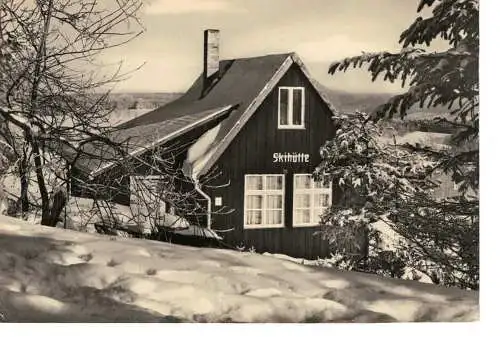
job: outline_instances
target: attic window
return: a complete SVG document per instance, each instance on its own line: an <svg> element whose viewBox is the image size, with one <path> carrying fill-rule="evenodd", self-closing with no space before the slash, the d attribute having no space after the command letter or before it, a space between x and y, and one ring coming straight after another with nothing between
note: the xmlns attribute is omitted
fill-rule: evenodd
<svg viewBox="0 0 500 337"><path fill-rule="evenodd" d="M303 87L279 87L278 128L281 129L305 129L305 91Z"/></svg>

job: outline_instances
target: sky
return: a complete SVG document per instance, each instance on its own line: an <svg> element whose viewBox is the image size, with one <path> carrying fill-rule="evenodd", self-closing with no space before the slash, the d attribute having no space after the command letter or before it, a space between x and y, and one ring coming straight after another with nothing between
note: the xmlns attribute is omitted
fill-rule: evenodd
<svg viewBox="0 0 500 337"><path fill-rule="evenodd" d="M145 30L142 35L125 46L108 51L103 57L106 62L123 61L125 71L142 66L116 87L116 91L141 92L184 92L202 71L203 43L203 30L209 28L219 29L221 33L220 59L258 56L268 54L293 51L299 55L314 78L330 88L353 92L396 92L401 90L400 86L379 81L372 83L366 70L358 70L332 76L328 74L328 67L333 61L371 51L396 51L400 49L398 42L399 34L417 17L418 0L207 0L146 0L140 16Z"/></svg>

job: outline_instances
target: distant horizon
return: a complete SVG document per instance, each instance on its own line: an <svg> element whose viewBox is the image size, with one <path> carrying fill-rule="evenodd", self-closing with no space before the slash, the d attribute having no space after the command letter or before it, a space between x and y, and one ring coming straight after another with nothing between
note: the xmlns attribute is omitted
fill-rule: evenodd
<svg viewBox="0 0 500 337"><path fill-rule="evenodd" d="M167 91L155 90L151 91L145 90L125 90L127 91L119 90L111 90L110 94L181 94L185 94L187 90L185 91ZM326 88L333 92L349 94L350 95L381 95L379 96L385 95L389 96L390 95L397 95L399 92L372 92L350 91L332 88Z"/></svg>
<svg viewBox="0 0 500 337"><path fill-rule="evenodd" d="M178 91L138 91L140 90L135 91L131 90L133 91L111 91L110 94L181 94L181 95L185 93L185 90L184 92ZM384 96L396 95L399 93L387 92L355 92L345 91L334 89L332 89L328 88L334 92L343 93L353 95L377 95Z"/></svg>

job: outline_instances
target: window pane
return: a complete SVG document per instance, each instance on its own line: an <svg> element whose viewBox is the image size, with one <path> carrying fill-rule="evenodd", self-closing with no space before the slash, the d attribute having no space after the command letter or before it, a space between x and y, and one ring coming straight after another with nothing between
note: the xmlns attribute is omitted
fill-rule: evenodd
<svg viewBox="0 0 500 337"><path fill-rule="evenodd" d="M268 176L266 180L267 181L266 185L266 189L269 190L282 190L283 185L282 176Z"/></svg>
<svg viewBox="0 0 500 337"><path fill-rule="evenodd" d="M310 223L310 210L295 210L294 213L294 219L296 224Z"/></svg>
<svg viewBox="0 0 500 337"><path fill-rule="evenodd" d="M308 175L297 175L299 176L295 176L295 188L300 189L309 189L311 186L311 177Z"/></svg>
<svg viewBox="0 0 500 337"><path fill-rule="evenodd" d="M315 207L328 207L330 204L330 198L329 194L323 193L319 194L316 194L314 197L314 203Z"/></svg>
<svg viewBox="0 0 500 337"><path fill-rule="evenodd" d="M330 184L328 183L318 181L314 181L314 187L320 189L326 188L330 188Z"/></svg>
<svg viewBox="0 0 500 337"><path fill-rule="evenodd" d="M262 224L262 211L247 211L247 215L246 224L249 225L257 225Z"/></svg>
<svg viewBox="0 0 500 337"><path fill-rule="evenodd" d="M250 195L246 197L246 205L247 209L262 209L263 201L263 196L259 195Z"/></svg>
<svg viewBox="0 0 500 337"><path fill-rule="evenodd" d="M279 111L280 125L287 125L288 123L288 99L289 93L288 89L280 89L280 102Z"/></svg>
<svg viewBox="0 0 500 337"><path fill-rule="evenodd" d="M282 211L278 210L277 211L273 210L274 211L267 211L267 215L266 224L272 224L276 225L277 224L281 224L282 216Z"/></svg>
<svg viewBox="0 0 500 337"><path fill-rule="evenodd" d="M320 220L320 216L324 213L325 209L326 208L315 208L313 212L313 224L319 224Z"/></svg>
<svg viewBox="0 0 500 337"><path fill-rule="evenodd" d="M310 195L308 194L297 194L295 197L294 209L295 208L309 208L310 206Z"/></svg>
<svg viewBox="0 0 500 337"><path fill-rule="evenodd" d="M282 196L280 195L269 195L267 199L267 209L282 209Z"/></svg>
<svg viewBox="0 0 500 337"><path fill-rule="evenodd" d="M293 90L293 114L292 112L293 125L302 125L302 90L298 89L294 89L296 90Z"/></svg>
<svg viewBox="0 0 500 337"><path fill-rule="evenodd" d="M263 185L262 176L248 176L246 177L247 181L247 189L250 190L261 190L263 189Z"/></svg>

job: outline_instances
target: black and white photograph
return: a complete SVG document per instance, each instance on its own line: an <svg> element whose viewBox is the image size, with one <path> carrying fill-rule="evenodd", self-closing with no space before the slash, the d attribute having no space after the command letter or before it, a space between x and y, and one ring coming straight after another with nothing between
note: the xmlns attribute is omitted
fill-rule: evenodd
<svg viewBox="0 0 500 337"><path fill-rule="evenodd" d="M0 323L32 323L166 323L256 323L323 323L336 324L437 322L442 323L479 322L479 0L0 0Z"/></svg>

